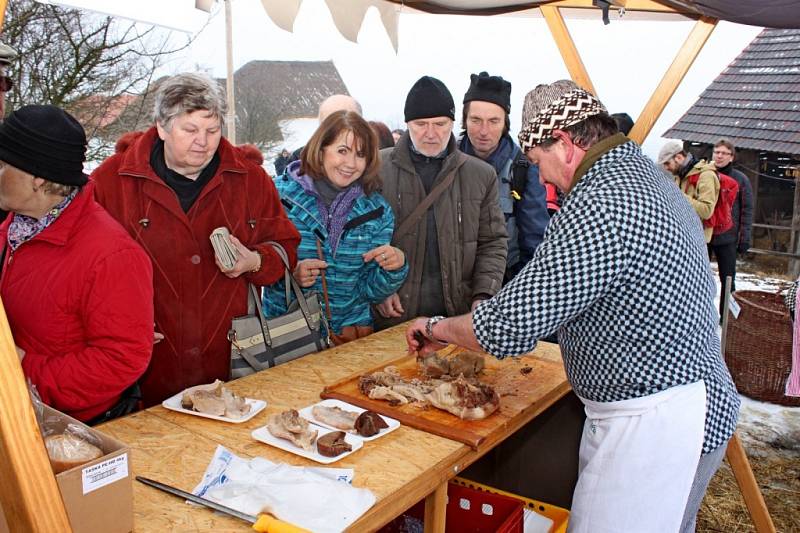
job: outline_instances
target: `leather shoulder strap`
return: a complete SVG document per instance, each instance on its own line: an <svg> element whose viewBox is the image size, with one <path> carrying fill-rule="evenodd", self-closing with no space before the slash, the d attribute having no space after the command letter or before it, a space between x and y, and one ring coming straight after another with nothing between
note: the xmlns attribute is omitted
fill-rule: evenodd
<svg viewBox="0 0 800 533"><path fill-rule="evenodd" d="M462 161L460 161L451 172L447 174L443 180L438 183L422 201L397 227L394 233L393 240L405 235L419 220L439 197L442 193L452 185L456 174L461 165ZM460 157L466 157L462 154L459 154Z"/></svg>

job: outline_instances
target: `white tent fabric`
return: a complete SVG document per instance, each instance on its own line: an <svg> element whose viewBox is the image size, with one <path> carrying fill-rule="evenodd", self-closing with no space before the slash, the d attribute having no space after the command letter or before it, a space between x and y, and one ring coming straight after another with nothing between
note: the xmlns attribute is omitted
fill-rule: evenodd
<svg viewBox="0 0 800 533"><path fill-rule="evenodd" d="M367 10L371 7L378 9L382 22L395 50L398 51L398 26L400 6L383 0L351 0L344 2L337 0L325 0L335 25L342 36L352 42L356 42ZM286 31L292 32L302 0L261 0L267 14L277 26Z"/></svg>

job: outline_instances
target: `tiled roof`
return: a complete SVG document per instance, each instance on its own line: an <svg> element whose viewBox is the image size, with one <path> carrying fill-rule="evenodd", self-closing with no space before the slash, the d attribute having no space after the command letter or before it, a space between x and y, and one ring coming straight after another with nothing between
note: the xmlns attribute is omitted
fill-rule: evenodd
<svg viewBox="0 0 800 533"><path fill-rule="evenodd" d="M712 144L722 137L729 138L739 148L751 149L790 154L800 154L800 29L764 29L745 49L714 81L701 95L697 101L677 123L664 133L664 137Z"/></svg>

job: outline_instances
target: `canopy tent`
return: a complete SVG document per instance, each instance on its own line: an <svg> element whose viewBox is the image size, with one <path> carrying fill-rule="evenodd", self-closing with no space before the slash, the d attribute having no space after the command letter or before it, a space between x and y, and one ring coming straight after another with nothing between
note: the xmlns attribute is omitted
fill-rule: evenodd
<svg viewBox="0 0 800 533"><path fill-rule="evenodd" d="M538 9L545 19L572 78L581 85L593 91L592 84L564 21L560 8L595 9L599 17L607 9L684 15L697 21L639 117L630 136L640 142L644 139L702 48L719 20L751 25L781 28L800 28L800 11L792 0L705 0L701 2L686 0L559 0L544 1L480 0L419 1L408 0L326 0L338 29L347 38L355 40L367 9L373 6L379 10L383 23L396 47L398 10L406 7L433 14L496 15ZM0 500L7 516L20 531L54 531L69 530L69 525L28 398L23 374L4 312L0 305L0 476L4 481L0 486ZM290 31L303 0L261 0L266 11L279 26ZM762 499L756 513L751 512L757 531L774 531ZM195 7L208 10L214 0L196 0ZM102 11L108 12L117 4L105 1ZM0 0L0 26L7 1ZM744 498L749 508L756 495ZM231 0L223 0L229 10Z"/></svg>

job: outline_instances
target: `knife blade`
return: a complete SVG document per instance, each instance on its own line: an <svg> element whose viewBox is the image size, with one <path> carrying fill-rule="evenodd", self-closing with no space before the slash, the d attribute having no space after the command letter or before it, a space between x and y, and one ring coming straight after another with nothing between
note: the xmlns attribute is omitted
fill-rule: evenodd
<svg viewBox="0 0 800 533"><path fill-rule="evenodd" d="M268 533L311 533L306 530L265 514L257 516L244 513L218 503L171 486L151 479L136 475L135 479L140 482L176 496L234 517L250 523L256 531Z"/></svg>

